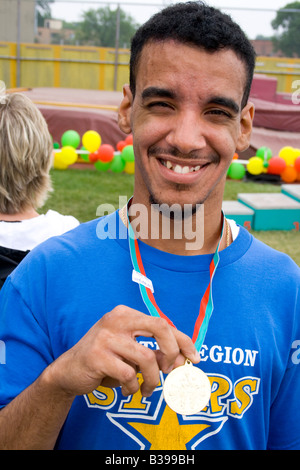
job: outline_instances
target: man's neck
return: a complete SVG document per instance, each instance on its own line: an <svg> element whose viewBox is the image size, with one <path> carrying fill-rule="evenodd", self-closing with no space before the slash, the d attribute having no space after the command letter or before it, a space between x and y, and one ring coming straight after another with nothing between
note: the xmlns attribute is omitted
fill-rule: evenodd
<svg viewBox="0 0 300 470"><path fill-rule="evenodd" d="M133 229L138 239L151 246L160 250L174 254L188 256L202 254L210 254L215 252L221 236L223 221L223 217L221 207L214 207L213 211L207 210L202 206L196 213L185 218L175 217L168 217L169 214L162 215L162 213L153 208L147 209L134 203L129 207L129 218ZM228 223L224 219L224 225L222 238L219 249L220 251L226 248L231 242L231 231ZM126 225L127 221L126 206L121 212L121 218Z"/></svg>

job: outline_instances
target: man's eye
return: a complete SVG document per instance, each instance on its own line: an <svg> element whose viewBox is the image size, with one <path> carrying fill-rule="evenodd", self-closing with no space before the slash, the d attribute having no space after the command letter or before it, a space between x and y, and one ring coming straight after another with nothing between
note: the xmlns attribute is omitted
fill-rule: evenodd
<svg viewBox="0 0 300 470"><path fill-rule="evenodd" d="M208 111L208 114L218 115L220 116L224 116L230 118L232 117L230 113L224 110L218 109L213 109Z"/></svg>
<svg viewBox="0 0 300 470"><path fill-rule="evenodd" d="M167 103L162 101L154 101L156 102L152 102L147 105L149 109L150 108L157 107L169 108L171 106Z"/></svg>

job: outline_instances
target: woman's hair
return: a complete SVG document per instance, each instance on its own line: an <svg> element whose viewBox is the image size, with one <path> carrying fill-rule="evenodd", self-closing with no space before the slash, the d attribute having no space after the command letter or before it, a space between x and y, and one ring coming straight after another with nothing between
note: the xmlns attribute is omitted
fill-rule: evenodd
<svg viewBox="0 0 300 470"><path fill-rule="evenodd" d="M215 8L207 6L204 2L199 1L175 4L166 8L154 15L143 25L138 29L131 43L130 76L130 87L134 97L136 89L136 76L140 57L144 46L150 42L173 40L186 44L196 45L206 51L212 53L224 49L231 50L235 52L237 56L245 65L247 76L242 104L242 108L246 105L249 97L255 65L256 55L252 45L238 24L233 21L230 16L224 14L219 10Z"/></svg>
<svg viewBox="0 0 300 470"><path fill-rule="evenodd" d="M32 208L36 209L42 206L47 198L48 194L52 190L51 181L49 173L52 162L53 148L52 140L45 120L40 112L30 99L21 93L13 93L0 96L0 213L13 214Z"/></svg>

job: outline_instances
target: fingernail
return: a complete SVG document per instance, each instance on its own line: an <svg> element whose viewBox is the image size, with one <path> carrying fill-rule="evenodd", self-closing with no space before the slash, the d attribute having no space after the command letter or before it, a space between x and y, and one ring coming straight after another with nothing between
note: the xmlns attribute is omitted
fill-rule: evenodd
<svg viewBox="0 0 300 470"><path fill-rule="evenodd" d="M201 359L201 358L200 354L196 349L195 354L195 359L198 363Z"/></svg>

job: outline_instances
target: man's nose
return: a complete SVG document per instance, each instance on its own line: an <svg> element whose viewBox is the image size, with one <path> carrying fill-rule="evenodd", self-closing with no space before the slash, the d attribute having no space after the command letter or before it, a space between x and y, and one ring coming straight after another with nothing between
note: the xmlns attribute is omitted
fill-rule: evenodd
<svg viewBox="0 0 300 470"><path fill-rule="evenodd" d="M170 130L167 136L167 141L170 146L177 148L177 150L184 154L188 154L192 152L204 149L206 145L205 130L205 123L203 123L200 115L193 112L187 112L185 113L181 112L174 119Z"/></svg>

